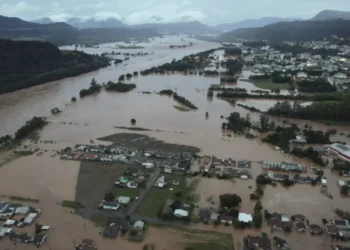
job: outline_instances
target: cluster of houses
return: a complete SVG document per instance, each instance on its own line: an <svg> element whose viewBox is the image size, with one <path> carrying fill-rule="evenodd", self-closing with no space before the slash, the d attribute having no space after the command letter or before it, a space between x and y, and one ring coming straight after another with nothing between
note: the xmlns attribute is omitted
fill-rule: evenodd
<svg viewBox="0 0 350 250"><path fill-rule="evenodd" d="M198 215L198 219L205 223L220 223L226 225L232 225L235 219L232 215L225 214L221 215L218 213L214 212L210 209L207 208L203 208L199 210ZM250 214L242 212L238 214L238 221L242 223L251 224L253 221L253 216Z"/></svg>
<svg viewBox="0 0 350 250"><path fill-rule="evenodd" d="M289 172L298 172L300 173L305 171L302 165L300 164L295 163L277 162L267 161L263 161L262 164L263 169L267 169L280 171Z"/></svg>
<svg viewBox="0 0 350 250"><path fill-rule="evenodd" d="M173 205L177 202L176 201L171 199L167 199L163 208L161 212L161 217L164 218L173 218L184 219L189 218L191 212L193 208L194 207L190 205L185 203L178 204L175 206Z"/></svg>
<svg viewBox="0 0 350 250"><path fill-rule="evenodd" d="M350 240L350 225L348 220L341 220L336 219L328 221L324 224L325 232L332 237L337 238L344 240Z"/></svg>
<svg viewBox="0 0 350 250"><path fill-rule="evenodd" d="M345 45L339 45L333 44L327 41L323 42L307 42L297 45L306 48L304 49L312 50L327 49L338 50L338 54L334 56L330 56L324 58L320 55L309 53L304 53L294 54L281 52L268 46L263 46L259 48L253 48L243 47L242 49L244 60L247 65L253 65L251 69L255 72L271 73L275 71L281 72L290 71L297 71L296 80L313 79L321 77L328 81L332 85L342 86L346 89L346 85L350 83L350 77L345 73L350 65L350 61L346 55L349 55L350 51L349 46ZM315 74L310 72L316 72L319 76L315 76ZM287 44L293 46L296 44Z"/></svg>
<svg viewBox="0 0 350 250"><path fill-rule="evenodd" d="M117 163L140 164L146 168L160 167L175 170L182 170L184 171L188 169L193 158L193 154L188 152L178 153L167 152L150 150L140 150L136 148L131 148L107 146L83 145L77 145L75 149L68 148L62 151L60 155L61 159L75 160L86 161L97 161Z"/></svg>
<svg viewBox="0 0 350 250"><path fill-rule="evenodd" d="M304 176L297 174L294 175L294 176L286 174L277 174L271 171L267 171L269 172L265 172L264 175L265 177L271 180L280 182L286 180L293 181L294 183L305 184L314 184L312 183L318 184L322 184L323 186L327 186L327 178L318 176L316 177Z"/></svg>
<svg viewBox="0 0 350 250"><path fill-rule="evenodd" d="M39 231L32 235L25 233L16 233L16 228L21 228L29 226L36 220L41 213L41 210L20 204L11 203L5 202L0 202L0 220L5 222L0 226L0 239L6 236L11 240L15 242L28 243L32 243L38 246L43 244L47 237L47 231L51 228L47 226L42 226L41 225L39 229L35 229Z"/></svg>
<svg viewBox="0 0 350 250"><path fill-rule="evenodd" d="M133 236L129 235L129 240L138 241L142 241L144 237L144 231L146 227L146 223L144 221L140 220L133 221L129 221L123 218L117 217L109 217L107 223L104 228L102 232L103 237L106 238L116 238L120 232L122 235L126 234L129 230L134 229L137 233L137 235L133 235Z"/></svg>

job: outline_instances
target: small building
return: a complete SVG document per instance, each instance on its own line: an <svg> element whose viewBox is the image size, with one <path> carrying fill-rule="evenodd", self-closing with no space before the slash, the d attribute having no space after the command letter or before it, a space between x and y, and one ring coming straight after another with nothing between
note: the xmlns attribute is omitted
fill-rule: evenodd
<svg viewBox="0 0 350 250"><path fill-rule="evenodd" d="M222 215L220 218L221 223L226 224L232 225L234 219L233 216L226 215Z"/></svg>
<svg viewBox="0 0 350 250"><path fill-rule="evenodd" d="M238 220L238 221L246 223L250 223L254 220L253 219L251 214L243 213L239 213Z"/></svg>
<svg viewBox="0 0 350 250"><path fill-rule="evenodd" d="M101 208L107 210L118 210L120 206L119 202L115 201L102 201L99 206L99 208Z"/></svg>
<svg viewBox="0 0 350 250"><path fill-rule="evenodd" d="M180 218L184 218L188 217L189 214L188 211L180 209L176 209L174 212L174 216Z"/></svg>
<svg viewBox="0 0 350 250"><path fill-rule="evenodd" d="M332 224L326 224L325 226L325 230L329 236L330 235L334 236L338 235L338 231L337 227Z"/></svg>
<svg viewBox="0 0 350 250"><path fill-rule="evenodd" d="M34 245L38 246L42 245L45 241L47 237L47 234L41 233L40 234L36 234L34 237L33 241Z"/></svg>
<svg viewBox="0 0 350 250"><path fill-rule="evenodd" d="M113 238L117 237L119 230L124 229L128 229L128 221L118 217L110 217L108 220L106 227L105 227L103 232L103 236L109 238Z"/></svg>
<svg viewBox="0 0 350 250"><path fill-rule="evenodd" d="M219 217L219 214L217 213L211 213L211 217L210 218L211 222L213 222L218 221Z"/></svg>
<svg viewBox="0 0 350 250"><path fill-rule="evenodd" d="M242 242L244 247L243 248L243 249L252 250L250 249L268 250L272 250L272 245L270 239L266 236L250 236L248 235L247 237L243 237Z"/></svg>
<svg viewBox="0 0 350 250"><path fill-rule="evenodd" d="M296 228L298 232L306 232L306 226L304 222L297 222L296 224Z"/></svg>
<svg viewBox="0 0 350 250"><path fill-rule="evenodd" d="M292 216L291 215L292 220L297 221L305 221L306 219L307 218L303 215L301 214L297 214Z"/></svg>
<svg viewBox="0 0 350 250"><path fill-rule="evenodd" d="M15 214L18 215L25 215L29 213L30 209L30 207L28 206L19 206L21 207L17 207L15 210Z"/></svg>
<svg viewBox="0 0 350 250"><path fill-rule="evenodd" d="M0 205L0 214L4 212L7 208L9 205L9 204L5 202L1 202Z"/></svg>
<svg viewBox="0 0 350 250"><path fill-rule="evenodd" d="M23 222L28 225L32 223L34 221L38 214L36 213L30 213L24 220Z"/></svg>
<svg viewBox="0 0 350 250"><path fill-rule="evenodd" d="M208 209L200 209L198 213L198 218L204 222L209 222L209 220L211 217L211 211Z"/></svg>
<svg viewBox="0 0 350 250"><path fill-rule="evenodd" d="M322 229L319 225L314 224L310 224L312 225L309 225L309 229L311 234L314 235L318 235L323 234L323 230Z"/></svg>
<svg viewBox="0 0 350 250"><path fill-rule="evenodd" d="M131 197L123 196L119 196L118 199L118 203L123 204L129 204L131 199L129 198Z"/></svg>
<svg viewBox="0 0 350 250"><path fill-rule="evenodd" d="M270 225L272 229L280 231L283 229L283 224L281 220L277 218L272 218L274 219L270 219Z"/></svg>
<svg viewBox="0 0 350 250"><path fill-rule="evenodd" d="M335 227L339 230L350 230L350 225L348 221L349 220L332 220L333 223Z"/></svg>
<svg viewBox="0 0 350 250"><path fill-rule="evenodd" d="M338 245L334 248L332 249L336 250L350 250L350 247L347 247Z"/></svg>
<svg viewBox="0 0 350 250"><path fill-rule="evenodd" d="M95 244L94 240L90 239L83 239L82 241L82 245L87 247L91 248L95 246Z"/></svg>
<svg viewBox="0 0 350 250"><path fill-rule="evenodd" d="M133 227L137 230L142 231L144 229L145 223L143 221L139 220L135 222Z"/></svg>
<svg viewBox="0 0 350 250"><path fill-rule="evenodd" d="M350 231L346 230L341 230L343 231L338 231L339 238L340 236L342 240L349 240L350 238Z"/></svg>

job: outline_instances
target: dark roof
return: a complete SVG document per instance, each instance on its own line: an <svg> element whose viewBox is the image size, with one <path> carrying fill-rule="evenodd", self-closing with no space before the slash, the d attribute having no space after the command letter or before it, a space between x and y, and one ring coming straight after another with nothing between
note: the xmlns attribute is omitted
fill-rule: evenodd
<svg viewBox="0 0 350 250"><path fill-rule="evenodd" d="M346 247L338 245L336 246L336 250L350 250L350 247Z"/></svg>
<svg viewBox="0 0 350 250"><path fill-rule="evenodd" d="M326 227L324 228L326 228L328 233L333 234L337 234L338 232L338 228L337 230L336 226L329 224L324 226Z"/></svg>
<svg viewBox="0 0 350 250"><path fill-rule="evenodd" d="M339 226L346 226L347 224L346 220L334 220L333 223L334 221L334 225Z"/></svg>
<svg viewBox="0 0 350 250"><path fill-rule="evenodd" d="M4 209L4 208L8 206L8 203L4 202L1 202L0 205L0 211Z"/></svg>
<svg viewBox="0 0 350 250"><path fill-rule="evenodd" d="M274 212L270 214L270 219L281 219L281 214Z"/></svg>
<svg viewBox="0 0 350 250"><path fill-rule="evenodd" d="M269 238L265 236L262 237L258 236L248 236L244 239L244 243L245 249L256 249L256 245L257 246L262 250L270 250L272 249L271 242Z"/></svg>
<svg viewBox="0 0 350 250"><path fill-rule="evenodd" d="M203 219L209 219L211 215L211 211L208 209L200 209L198 214L198 218L199 217Z"/></svg>
<svg viewBox="0 0 350 250"><path fill-rule="evenodd" d="M233 219L233 216L226 215L222 215L220 218L221 220L228 221L233 221L234 217Z"/></svg>
<svg viewBox="0 0 350 250"><path fill-rule="evenodd" d="M26 233L22 233L18 236L17 240L21 242L28 242L32 241L32 237L28 236L28 234Z"/></svg>
<svg viewBox="0 0 350 250"><path fill-rule="evenodd" d="M36 245L40 245L43 244L43 243L45 240L47 236L47 234L36 234L34 237L33 243Z"/></svg>
<svg viewBox="0 0 350 250"><path fill-rule="evenodd" d="M305 223L301 222L297 222L299 223L296 223L296 228L299 229L306 229L306 227Z"/></svg>
<svg viewBox="0 0 350 250"><path fill-rule="evenodd" d="M307 218L303 215L301 214L298 214L291 216L298 220L304 220Z"/></svg>
<svg viewBox="0 0 350 250"><path fill-rule="evenodd" d="M94 246L95 242L94 244L94 240L90 239L83 239L82 242L83 245L90 246Z"/></svg>
<svg viewBox="0 0 350 250"><path fill-rule="evenodd" d="M122 218L116 217L110 217L106 226L104 229L103 234L104 237L113 237L113 238L117 236L120 229L124 228L128 229L128 222Z"/></svg>
<svg viewBox="0 0 350 250"><path fill-rule="evenodd" d="M323 231L321 227L320 226L315 224L311 224L310 226L309 224L309 227L311 231L318 231L322 232Z"/></svg>
<svg viewBox="0 0 350 250"><path fill-rule="evenodd" d="M273 226L280 228L282 228L283 224L281 220L282 219L274 218L270 220L270 224L273 228Z"/></svg>

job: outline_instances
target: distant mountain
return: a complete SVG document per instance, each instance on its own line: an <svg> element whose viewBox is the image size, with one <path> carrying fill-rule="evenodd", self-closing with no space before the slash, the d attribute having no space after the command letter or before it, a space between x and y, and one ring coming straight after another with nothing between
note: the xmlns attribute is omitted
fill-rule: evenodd
<svg viewBox="0 0 350 250"><path fill-rule="evenodd" d="M45 24L50 24L54 22L49 18L47 17L43 17L45 18L38 19L33 21L34 23Z"/></svg>
<svg viewBox="0 0 350 250"><path fill-rule="evenodd" d="M122 27L126 27L128 26L121 21L115 18L100 19L98 20L94 18L85 19L75 18L71 18L67 20L67 23L73 26L74 27L82 29L83 28L113 28Z"/></svg>
<svg viewBox="0 0 350 250"><path fill-rule="evenodd" d="M28 22L18 18L0 16L0 38L16 39L37 40L49 41L57 45L73 44L77 43L86 44L122 41L134 38L139 39L143 39L161 35L156 31L151 29L141 28L123 28L119 27L107 28L84 28L79 30L66 23L59 22L57 23L41 24L32 22ZM108 18L105 22L106 26L108 26ZM116 23L116 20L109 22Z"/></svg>
<svg viewBox="0 0 350 250"><path fill-rule="evenodd" d="M350 12L348 11L327 10L326 10L324 10L322 11L312 18L309 20L316 21L320 21L336 19L341 19L350 20Z"/></svg>
<svg viewBox="0 0 350 250"><path fill-rule="evenodd" d="M136 25L131 26L134 27L141 28L139 27L153 29L159 32L166 33L175 34L184 33L192 35L207 34L217 34L222 33L217 29L201 23L197 21L190 21L190 22L168 23L151 23Z"/></svg>
<svg viewBox="0 0 350 250"><path fill-rule="evenodd" d="M258 40L279 41L302 41L321 40L329 37L333 35L341 37L350 37L350 20L329 20L327 21L306 21L284 22L277 23L269 25L259 28L253 28L239 29L225 33L219 36L219 40L230 42L236 39Z"/></svg>
<svg viewBox="0 0 350 250"><path fill-rule="evenodd" d="M299 21L302 19L295 18L291 18L271 17L261 17L263 18L255 19L248 19L233 23L225 23L215 26L215 28L221 31L226 32L242 28L246 28L261 27L271 24L284 21L286 22L295 21Z"/></svg>

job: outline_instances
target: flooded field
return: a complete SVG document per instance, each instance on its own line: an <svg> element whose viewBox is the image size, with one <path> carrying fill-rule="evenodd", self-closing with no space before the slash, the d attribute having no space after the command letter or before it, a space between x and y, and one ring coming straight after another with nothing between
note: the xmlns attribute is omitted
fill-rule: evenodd
<svg viewBox="0 0 350 250"><path fill-rule="evenodd" d="M87 87L93 77L100 83L118 79L119 75L141 70L168 62L174 58L179 59L186 55L218 47L220 44L184 39L195 42L194 46L178 49L169 49L169 44L180 43L183 37L165 37L142 44L146 48L132 51L115 49L115 44L101 45L98 49L84 48L87 53L99 53L117 51L132 53L140 51L149 52L147 56L133 57L119 65L114 65L78 77L70 78L2 95L0 99L0 135L15 132L27 120L35 116L47 116L50 123L40 132L40 140L53 141L54 143L38 143L37 147L44 153L40 156L33 155L19 158L8 163L0 169L0 195L15 195L39 199L38 206L44 210L38 222L51 225L53 229L45 246L51 249L70 249L84 238L90 238L96 240L98 249L143 249L140 243L131 243L121 237L116 240L104 240L92 223L75 214L71 210L58 205L63 200L74 200L78 195L92 204L120 174L119 169L105 170L108 166L82 165L76 161L61 161L58 156L53 156L54 151L80 144L89 144L91 139L100 144L123 143L123 137L119 133L127 133L131 138L146 135L157 140L157 148L177 151L177 145L187 145L186 150L206 155L252 161L251 171L254 178L261 173L261 166L257 161L270 160L302 163L308 166L313 164L305 160L275 151L272 146L263 143L259 140L248 140L241 136L228 136L229 132L221 130L221 125L226 120L220 118L236 111L245 116L249 112L253 121L257 121L259 115L214 97L207 98L207 89L210 85L220 83L219 77L207 77L195 75L172 74L142 76L134 77L129 81L137 85L136 89L128 93L111 93L103 91L97 95L85 97L74 103L70 103L71 97L78 96L80 89ZM320 224L322 218L334 218L333 209L339 207L345 210L350 210L349 200L339 197L338 177L326 170L325 175L328 179L328 188L333 197L333 201L320 193L320 187L298 184L288 189L280 186L266 188L262 203L267 210L290 214L303 213L313 222ZM252 213L254 203L249 200L249 195L255 188L255 181L249 180L226 181L202 178L195 192L200 196L199 207L218 207L218 195L229 192L238 194L242 197L241 212ZM188 242L182 233L155 228L150 228L145 243L158 245L156 249L176 249ZM330 240L319 237L312 237L307 233L300 235L295 232L285 237L293 249L329 249ZM165 89L172 89L189 100L198 107L198 111L182 112L174 108L179 103L167 96L161 96L155 93ZM242 236L249 234L260 235L260 230L234 230L229 227L215 227L200 224L193 227L201 229L220 231L232 234L235 242L240 241ZM335 128L340 132L344 132L345 136L338 135L333 138L347 142L346 134L350 134L350 128L343 126L333 126L329 127L319 123L289 119L288 123L297 123L301 128L306 124L312 125L315 130ZM238 103L266 110L276 102L268 100L240 100ZM15 246L9 240L2 240L1 245L9 249L30 249L30 246L20 244ZM129 127L131 118L136 118L136 126L148 129L144 131L131 131L117 127ZM239 81L235 86L248 89L258 89L249 82ZM141 142L137 141L128 145L134 147L147 147L148 139ZM55 116L50 115L50 110L55 107L60 108L63 112ZM282 124L284 118L273 118L277 123ZM100 182L101 186L88 184ZM75 49L70 46L63 49ZM142 94L146 91L152 94Z"/></svg>

